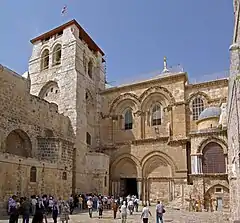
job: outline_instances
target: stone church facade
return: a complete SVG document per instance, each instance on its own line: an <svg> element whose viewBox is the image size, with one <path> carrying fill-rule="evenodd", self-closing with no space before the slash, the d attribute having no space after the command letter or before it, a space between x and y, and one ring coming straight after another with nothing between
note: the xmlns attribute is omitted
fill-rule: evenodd
<svg viewBox="0 0 240 223"><path fill-rule="evenodd" d="M104 62L104 53L75 20L73 20L31 40L33 48L28 72L21 77L5 67L0 70L1 125L0 130L0 175L4 180L0 182L0 197L5 200L12 192L22 195L41 194L45 193L65 197L72 192L82 193L93 192L117 195L136 194L144 201L154 202L158 199L168 202L179 200L184 204L189 196L201 199L205 206L211 197L217 200L219 209L229 206L227 170L227 135L224 116L228 89L228 80L224 79L195 84L189 83L187 73L182 71L176 72L168 71L165 59L163 72L154 78L144 81L116 87L106 88Z"/></svg>

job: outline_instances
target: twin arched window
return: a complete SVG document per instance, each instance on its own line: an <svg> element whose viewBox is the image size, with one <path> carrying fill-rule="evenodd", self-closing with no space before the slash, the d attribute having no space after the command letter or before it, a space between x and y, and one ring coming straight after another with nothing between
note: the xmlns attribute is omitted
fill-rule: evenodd
<svg viewBox="0 0 240 223"><path fill-rule="evenodd" d="M192 109L193 121L199 120L198 119L198 118L201 113L204 109L204 103L203 99L199 98L201 97L197 97L193 100L192 105Z"/></svg>
<svg viewBox="0 0 240 223"><path fill-rule="evenodd" d="M151 122L152 126L161 125L162 121L162 108L161 104L154 104L152 108L151 118Z"/></svg>
<svg viewBox="0 0 240 223"><path fill-rule="evenodd" d="M61 46L62 45L58 44L54 47L52 57L52 64L53 66L61 64L61 57L62 55L61 50ZM41 70L45 70L49 68L49 50L47 49L45 49L42 54L41 57Z"/></svg>
<svg viewBox="0 0 240 223"><path fill-rule="evenodd" d="M132 129L133 125L133 120L132 111L130 108L126 110L124 116L124 126L125 130L127 130Z"/></svg>

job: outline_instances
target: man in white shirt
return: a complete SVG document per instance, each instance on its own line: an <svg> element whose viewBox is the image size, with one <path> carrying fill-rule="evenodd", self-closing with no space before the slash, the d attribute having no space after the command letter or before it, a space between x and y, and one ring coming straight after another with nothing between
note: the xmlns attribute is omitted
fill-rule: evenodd
<svg viewBox="0 0 240 223"><path fill-rule="evenodd" d="M120 211L121 215L122 223L126 223L127 217L127 208L126 203L124 200L123 203L121 206Z"/></svg>
<svg viewBox="0 0 240 223"><path fill-rule="evenodd" d="M89 200L87 202L88 209L89 213L89 217L92 218L92 213L93 203L92 198L89 198Z"/></svg>
<svg viewBox="0 0 240 223"><path fill-rule="evenodd" d="M143 219L143 223L148 223L149 215L152 216L152 215L149 209L145 204L144 207L142 211L141 218Z"/></svg>

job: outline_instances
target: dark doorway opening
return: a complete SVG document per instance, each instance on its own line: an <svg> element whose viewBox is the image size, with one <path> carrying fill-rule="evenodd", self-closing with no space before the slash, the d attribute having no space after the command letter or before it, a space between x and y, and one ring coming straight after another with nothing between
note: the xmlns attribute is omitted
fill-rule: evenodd
<svg viewBox="0 0 240 223"><path fill-rule="evenodd" d="M125 178L124 181L124 196L133 195L137 196L138 197L137 181L137 179L135 178Z"/></svg>

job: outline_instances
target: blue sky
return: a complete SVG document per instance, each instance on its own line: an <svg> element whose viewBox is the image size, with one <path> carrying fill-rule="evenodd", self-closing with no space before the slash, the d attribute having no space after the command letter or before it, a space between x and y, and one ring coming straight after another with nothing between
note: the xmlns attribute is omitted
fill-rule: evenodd
<svg viewBox="0 0 240 223"><path fill-rule="evenodd" d="M12 0L1 0L0 15L0 62L21 74L27 70L29 58L31 54L31 45L29 40L71 19L75 18L84 28L107 55L107 75L110 82L126 82L140 78L151 76L150 72L162 69L163 57L167 56L169 66L181 64L192 79L198 79L204 75L229 70L229 53L228 49L232 41L233 25L233 5L231 0L106 0L46 0L36 1L24 0L20 1ZM61 16L61 9L66 4L68 8L66 16Z"/></svg>

